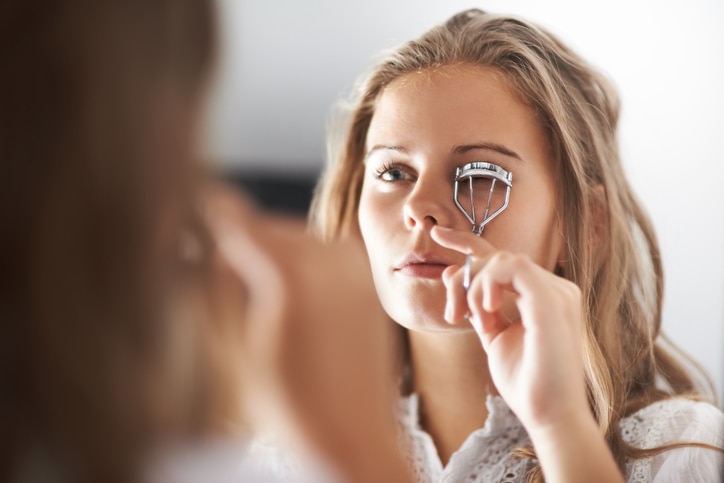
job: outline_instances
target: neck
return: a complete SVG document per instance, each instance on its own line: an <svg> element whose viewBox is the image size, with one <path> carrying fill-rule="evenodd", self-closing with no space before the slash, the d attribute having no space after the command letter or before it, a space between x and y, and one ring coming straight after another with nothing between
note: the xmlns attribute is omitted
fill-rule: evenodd
<svg viewBox="0 0 724 483"><path fill-rule="evenodd" d="M434 441L443 465L446 465L450 457L473 431L483 427L488 415L486 400L489 393L496 393L488 371L486 355L478 338L474 331L449 333L409 332L411 365L412 371L412 389L419 395L421 412L420 419L421 426L429 433Z"/></svg>

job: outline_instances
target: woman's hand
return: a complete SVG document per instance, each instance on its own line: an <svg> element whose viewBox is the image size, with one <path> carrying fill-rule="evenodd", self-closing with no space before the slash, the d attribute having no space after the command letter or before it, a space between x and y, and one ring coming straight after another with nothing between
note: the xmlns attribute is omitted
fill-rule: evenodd
<svg viewBox="0 0 724 483"><path fill-rule="evenodd" d="M470 233L435 226L432 232L433 239L442 246L473 255L470 286L466 293L463 287L464 267L452 266L442 276L447 289L446 321L453 324L463 323L467 315L478 335L487 354L490 372L497 389L530 433L539 428L550 428L571 421L572 417L591 417L586 395L583 362L582 308L580 291L576 285L543 268L526 256L497 250L485 240Z"/></svg>
<svg viewBox="0 0 724 483"><path fill-rule="evenodd" d="M395 378L394 374L395 330L378 301L365 252L359 242L349 241L324 244L307 234L305 221L260 213L228 189L217 188L210 194L206 210L222 257L244 287L245 306L238 323L245 325L245 340L242 348L247 364L243 383L253 429L279 434L324 458L343 473L348 481L408 481L407 467L398 448L394 420Z"/></svg>
<svg viewBox="0 0 724 483"><path fill-rule="evenodd" d="M571 482L622 482L623 478L588 405L583 366L583 334L581 293L577 286L538 265L528 257L497 250L483 239L471 233L436 227L432 231L432 238L441 245L474 256L471 271L471 283L466 293L463 287L464 268L455 266L448 267L442 275L447 291L446 321L460 324L467 314L487 354L490 374L498 391L526 428L533 444L546 481Z"/></svg>

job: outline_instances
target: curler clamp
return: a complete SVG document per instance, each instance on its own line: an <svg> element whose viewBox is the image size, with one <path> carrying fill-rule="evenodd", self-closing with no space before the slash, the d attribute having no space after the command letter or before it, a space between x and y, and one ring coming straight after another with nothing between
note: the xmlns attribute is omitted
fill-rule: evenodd
<svg viewBox="0 0 724 483"><path fill-rule="evenodd" d="M512 173L495 164L487 162L472 162L456 168L456 172L454 180L454 201L456 205L472 225L472 230L478 237L482 235L485 225L501 213L508 205L512 183ZM484 212L480 221L477 221L476 206L476 201L481 195L484 196L487 191L487 198ZM470 204L466 207L460 199L461 193L467 190L468 199L463 201ZM501 194L500 187L504 187L505 191L504 198ZM462 197L466 197L464 192Z"/></svg>

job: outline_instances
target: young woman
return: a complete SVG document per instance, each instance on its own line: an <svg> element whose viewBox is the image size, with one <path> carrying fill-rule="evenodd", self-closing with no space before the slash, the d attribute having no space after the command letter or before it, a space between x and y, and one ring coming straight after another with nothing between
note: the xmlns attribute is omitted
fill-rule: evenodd
<svg viewBox="0 0 724 483"><path fill-rule="evenodd" d="M699 401L706 392L660 332L663 281L659 251L653 230L624 176L617 145L618 98L609 81L551 34L527 21L469 9L385 56L365 79L318 188L312 214L313 225L326 240L349 234L360 235L366 245L379 298L388 314L406 333L400 425L411 448L410 458L420 481L553 481L721 481L724 417L714 405ZM510 202L504 202L505 183L501 177L493 197L504 209L486 224L480 237L471 231L471 222L454 201L457 169L483 162L507 176ZM487 196L473 198L478 214L485 212Z"/></svg>

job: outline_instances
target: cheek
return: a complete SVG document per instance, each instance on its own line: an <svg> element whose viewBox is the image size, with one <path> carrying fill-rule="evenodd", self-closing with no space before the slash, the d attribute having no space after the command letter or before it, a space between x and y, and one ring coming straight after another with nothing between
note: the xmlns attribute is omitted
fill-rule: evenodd
<svg viewBox="0 0 724 483"><path fill-rule="evenodd" d="M364 189L361 197L360 197L357 214L357 219L361 235L365 244L368 245L368 241L371 236L371 232L374 226L371 222L374 218L368 198L365 194Z"/></svg>
<svg viewBox="0 0 724 483"><path fill-rule="evenodd" d="M357 216L359 225L361 232L366 244L377 240L385 234L390 228L393 212L395 210L393 198L388 194L379 192L363 183L363 185L358 205Z"/></svg>
<svg viewBox="0 0 724 483"><path fill-rule="evenodd" d="M375 255L379 255L379 251L377 245L384 244L384 225L389 217L383 216L382 207L376 200L374 196L368 196L363 189L358 208L358 221L360 232L374 270Z"/></svg>
<svg viewBox="0 0 724 483"><path fill-rule="evenodd" d="M562 251L563 243L560 221L552 194L545 191L536 195L523 198L512 199L509 207L501 216L500 223L496 226L490 226L489 241L498 248L516 253L526 254L538 264L548 270L553 270Z"/></svg>
<svg viewBox="0 0 724 483"><path fill-rule="evenodd" d="M386 298L390 292L388 285L388 276L389 264L386 257L389 253L385 223L389 223L389 217L380 217L381 207L374 204L374 197L371 199L363 194L360 200L357 217L361 235L369 261L373 280L376 291L384 309L389 313L389 302Z"/></svg>

